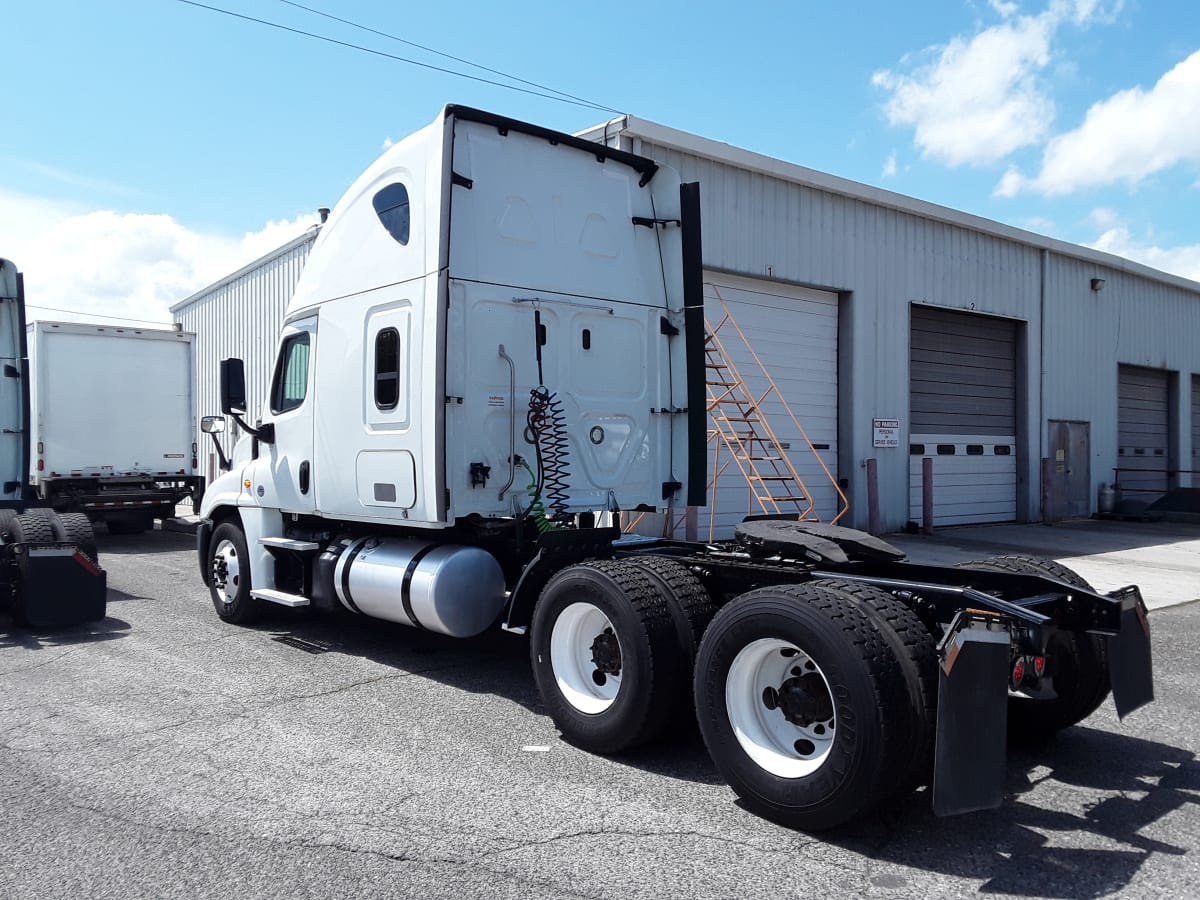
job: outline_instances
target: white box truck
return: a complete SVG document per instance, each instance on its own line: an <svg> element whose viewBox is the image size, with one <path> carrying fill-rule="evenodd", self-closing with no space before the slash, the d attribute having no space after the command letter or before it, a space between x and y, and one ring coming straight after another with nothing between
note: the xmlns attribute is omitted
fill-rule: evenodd
<svg viewBox="0 0 1200 900"><path fill-rule="evenodd" d="M197 469L193 391L194 335L182 331L46 321L36 321L27 327L32 376L32 455L30 482L38 496L59 512L84 512L93 522L104 521L111 533L132 534L153 526L154 519L174 516L176 504L189 497L198 500L203 485Z"/></svg>
<svg viewBox="0 0 1200 900"><path fill-rule="evenodd" d="M1152 699L1148 625L1137 587L1100 595L1071 571L1041 559L1004 557L957 568L912 565L884 541L851 529L778 518L744 521L735 540L706 544L620 534L621 513L704 504L709 391L720 392L723 374L705 361L699 189L651 159L482 111L451 106L429 126L390 148L347 190L318 237L285 316L269 393L250 425L242 362L222 362L222 411L248 431L203 499L198 537L199 564L218 616L247 624L272 605L334 609L464 638L496 625L528 638L533 675L545 708L568 741L611 754L672 734L694 717L717 768L750 809L794 827L823 829L867 813L921 783L932 783L934 808L941 815L998 805L1004 796L1005 737L1015 729L1044 735L1082 720L1112 693L1121 716ZM222 431L225 419L213 416L204 430Z"/></svg>

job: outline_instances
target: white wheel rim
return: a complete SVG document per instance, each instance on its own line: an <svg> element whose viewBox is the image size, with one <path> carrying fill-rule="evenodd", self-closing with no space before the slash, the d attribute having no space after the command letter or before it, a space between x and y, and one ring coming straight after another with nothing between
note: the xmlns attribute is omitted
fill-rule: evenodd
<svg viewBox="0 0 1200 900"><path fill-rule="evenodd" d="M223 597L226 604L232 604L236 598L240 583L240 571L236 547L230 540L222 540L213 554L213 572L212 576L214 586ZM224 576L219 573L223 564Z"/></svg>
<svg viewBox="0 0 1200 900"><path fill-rule="evenodd" d="M764 696L769 689L778 693L787 683L794 689L798 678L804 677L809 694L818 696L823 688L832 711L832 693L824 673L805 652L793 644L779 639L769 638L757 640L743 647L733 660L726 681L726 702L729 720L740 746L756 764L773 775L784 778L801 778L816 772L828 759L836 731L836 714L830 710L827 718L800 725L788 720L781 707L770 708Z"/></svg>
<svg viewBox="0 0 1200 900"><path fill-rule="evenodd" d="M590 603L576 602L566 607L555 620L550 637L550 660L558 690L571 706L586 714L600 714L611 706L619 692L622 679L622 674L600 673L593 659L593 643L607 630L616 635L612 623L600 609Z"/></svg>

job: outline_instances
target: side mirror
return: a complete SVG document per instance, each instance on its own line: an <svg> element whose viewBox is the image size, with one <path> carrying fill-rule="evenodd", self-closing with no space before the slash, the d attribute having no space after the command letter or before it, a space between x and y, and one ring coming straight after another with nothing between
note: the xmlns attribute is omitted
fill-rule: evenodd
<svg viewBox="0 0 1200 900"><path fill-rule="evenodd" d="M224 414L244 415L247 410L244 362L236 357L220 361L220 391L221 409Z"/></svg>
<svg viewBox="0 0 1200 900"><path fill-rule="evenodd" d="M205 433L214 434L223 432L225 429L225 421L224 417L218 416L204 416L201 420L201 431Z"/></svg>

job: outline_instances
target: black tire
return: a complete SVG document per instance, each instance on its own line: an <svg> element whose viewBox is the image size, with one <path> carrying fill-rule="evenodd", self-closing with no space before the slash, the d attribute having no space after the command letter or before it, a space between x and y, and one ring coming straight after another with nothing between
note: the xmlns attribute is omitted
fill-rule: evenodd
<svg viewBox="0 0 1200 900"><path fill-rule="evenodd" d="M12 541L12 524L18 514L16 510L10 509L0 509L0 535L5 543Z"/></svg>
<svg viewBox="0 0 1200 900"><path fill-rule="evenodd" d="M687 662L689 679L703 634L719 608L700 579L685 565L676 560L665 557L643 556L626 558L626 562L638 568L653 581L666 602L674 622L680 648Z"/></svg>
<svg viewBox="0 0 1200 900"><path fill-rule="evenodd" d="M28 509L14 517L9 528L15 542L52 543L57 540L52 521L45 509Z"/></svg>
<svg viewBox="0 0 1200 900"><path fill-rule="evenodd" d="M62 540L73 543L83 552L94 561L98 561L98 552L93 528L90 521L84 513L61 513L56 515Z"/></svg>
<svg viewBox="0 0 1200 900"><path fill-rule="evenodd" d="M1059 731L1079 723L1096 711L1111 692L1106 641L1102 637L1084 632L1057 630L1050 635L1046 648L1047 664L1057 697L1046 700L1011 698L1008 707L1008 734L1013 743L1039 742ZM1094 590L1082 576L1057 562L1037 557L1013 555L963 563L959 567L1049 577L1090 591Z"/></svg>
<svg viewBox="0 0 1200 900"><path fill-rule="evenodd" d="M872 619L891 648L904 678L908 696L908 711L907 722L898 716L898 724L909 735L901 744L907 747L907 761L897 766L897 780L891 793L895 796L907 794L920 785L928 783L932 773L939 684L937 644L932 634L911 608L885 591L863 583L833 580L821 580L814 583L835 591L853 602Z"/></svg>
<svg viewBox="0 0 1200 900"><path fill-rule="evenodd" d="M215 611L222 620L235 624L249 624L260 618L264 611L264 602L251 597L251 582L248 552L244 534L235 521L223 521L215 527L210 543L209 563L212 574L210 580L210 593Z"/></svg>
<svg viewBox="0 0 1200 900"><path fill-rule="evenodd" d="M680 656L684 670L681 680L684 686L683 691L674 708L670 732L694 737L696 722L690 687L696 658L703 634L719 608L700 579L685 565L676 560L665 557L639 556L626 558L626 562L636 567L650 578L669 609L675 628Z"/></svg>
<svg viewBox="0 0 1200 900"><path fill-rule="evenodd" d="M565 739L585 749L606 754L622 752L654 739L671 723L672 705L686 701L686 662L679 647L671 611L655 584L641 568L621 560L580 563L563 569L549 580L533 612L530 650L533 675L543 702ZM587 684L588 677L594 681L595 692Z"/></svg>
<svg viewBox="0 0 1200 900"><path fill-rule="evenodd" d="M702 640L695 671L695 693L698 718L704 741L717 768L749 810L784 825L812 831L834 827L864 814L887 797L887 786L895 782L898 764L907 758L900 722L907 720L908 692L894 654L878 627L859 606L839 593L815 584L760 588L739 596L717 613ZM798 690L816 703L797 712L811 713L816 723L803 726L784 716L784 689L794 698ZM758 680L740 675L780 668L789 678L771 698L765 688L758 696ZM755 744L755 717L782 739ZM813 674L821 675L825 686L823 695L801 684ZM742 726L739 733L732 723L729 696L736 700L743 699L732 714ZM820 735L824 750L803 736ZM793 734L800 734L794 749L787 745ZM802 666L788 667L803 658Z"/></svg>

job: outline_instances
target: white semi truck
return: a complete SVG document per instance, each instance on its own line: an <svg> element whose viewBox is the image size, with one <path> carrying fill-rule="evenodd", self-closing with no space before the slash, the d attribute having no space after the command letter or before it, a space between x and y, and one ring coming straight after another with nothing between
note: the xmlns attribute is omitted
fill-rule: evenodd
<svg viewBox="0 0 1200 900"><path fill-rule="evenodd" d="M288 308L270 391L250 424L242 362L222 363L222 407L248 432L204 497L198 541L200 568L218 615L232 623L250 623L272 605L333 608L464 638L495 626L528 637L533 674L546 709L567 740L598 753L616 753L665 735L694 715L716 766L751 810L791 826L818 830L861 816L900 793L930 782L935 811L945 814L994 806L1003 799L1005 734L1051 732L1083 720L1111 693L1122 716L1153 698L1148 627L1137 587L1102 595L1054 562L1008 556L957 569L911 565L892 546L859 531L777 518L745 521L732 541L708 544L621 535L623 513L703 504L707 426L699 189L650 159L477 110L450 106L429 126L392 147L353 184L324 225ZM212 416L204 430L222 430L225 419Z"/></svg>
<svg viewBox="0 0 1200 900"><path fill-rule="evenodd" d="M32 457L29 481L39 497L58 512L82 512L115 534L135 534L153 526L154 519L174 517L176 504L188 498L199 499L204 481L197 471L195 412L193 403L194 335L180 331L37 320L28 326L28 344L32 369Z"/></svg>
<svg viewBox="0 0 1200 900"><path fill-rule="evenodd" d="M39 628L65 626L103 619L106 612L106 573L99 566L95 540L88 518L80 513L57 514L39 501L27 484L30 455L30 371L26 341L24 279L13 263L0 258L0 611L12 617L18 624Z"/></svg>

